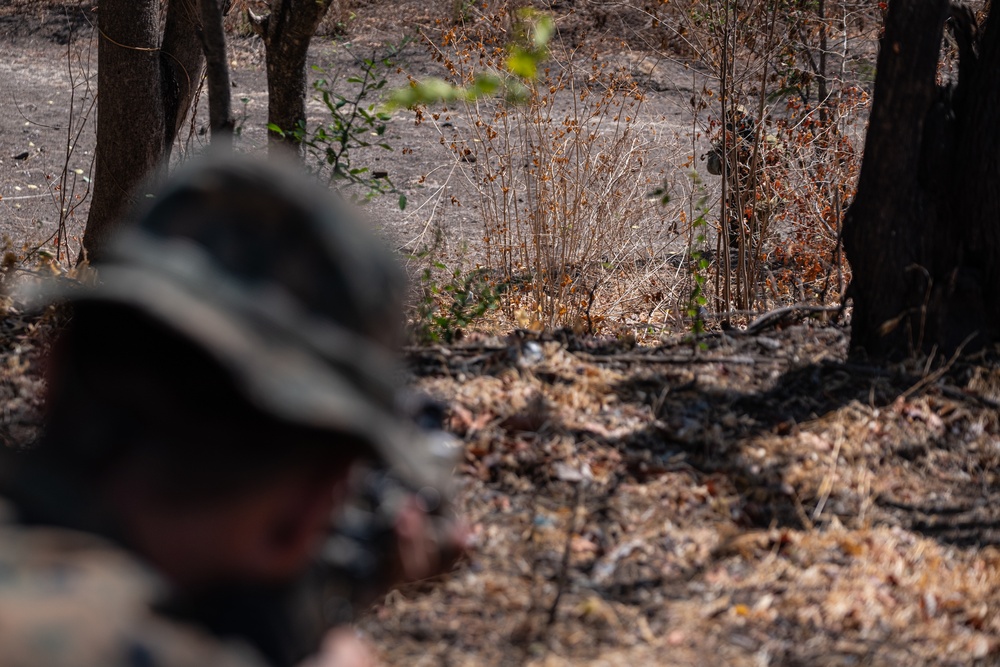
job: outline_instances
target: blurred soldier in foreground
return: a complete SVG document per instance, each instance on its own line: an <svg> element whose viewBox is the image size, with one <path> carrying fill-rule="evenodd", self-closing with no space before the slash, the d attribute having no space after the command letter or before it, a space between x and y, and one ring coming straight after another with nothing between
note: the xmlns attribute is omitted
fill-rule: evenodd
<svg viewBox="0 0 1000 667"><path fill-rule="evenodd" d="M343 617L343 595L358 602L351 589L377 594L395 581L434 575L450 564L459 533L440 511L451 463L447 447L413 425L398 405L393 353L400 337L402 280L394 261L342 206L304 177L247 162L228 161L189 166L135 216L99 271L99 285L62 295L74 303L71 323L54 346L49 375L49 425L38 446L23 452L1 452L0 481L0 666L293 665L312 655L319 663L347 667L371 664L363 645L347 631L326 631ZM360 537L353 546L364 562L352 570L340 547L351 543L331 522L350 497L352 474L362 460L387 469L394 500L377 538Z"/></svg>

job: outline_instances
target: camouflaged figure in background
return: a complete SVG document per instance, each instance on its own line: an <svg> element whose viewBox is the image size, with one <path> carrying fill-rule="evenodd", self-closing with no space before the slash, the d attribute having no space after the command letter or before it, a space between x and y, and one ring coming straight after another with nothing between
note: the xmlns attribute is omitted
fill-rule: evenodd
<svg viewBox="0 0 1000 667"><path fill-rule="evenodd" d="M47 429L38 446L24 453L0 452L0 493L11 505L0 532L0 665L293 665L316 651L328 626L321 541L331 529L331 512L344 497L348 469L361 457L388 468L404 489L428 490L445 499L452 454L443 441L416 428L398 405L394 351L401 339L403 280L394 260L335 198L297 173L234 159L204 161L184 169L129 222L98 271L98 283L58 293L73 304L72 322L55 347Z"/></svg>
<svg viewBox="0 0 1000 667"><path fill-rule="evenodd" d="M721 136L713 143L711 149L702 156L709 174L725 177L727 186L727 224L729 249L736 250L742 241L748 246L759 249L761 231L765 222L769 220L779 202L768 174L768 167L778 164L782 155L777 139L772 135L758 136L758 123L743 105L738 105L729 111L726 123Z"/></svg>

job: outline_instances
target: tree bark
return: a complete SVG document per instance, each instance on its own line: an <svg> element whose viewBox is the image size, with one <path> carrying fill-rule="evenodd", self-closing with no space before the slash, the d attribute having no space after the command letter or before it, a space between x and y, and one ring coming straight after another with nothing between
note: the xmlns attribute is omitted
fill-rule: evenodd
<svg viewBox="0 0 1000 667"><path fill-rule="evenodd" d="M82 257L99 260L127 207L141 194L136 191L144 182L152 188L163 174L170 152L197 90L206 62L208 66L210 120L213 142L221 140L231 146L232 116L229 74L222 20L222 0L170 0L161 44L159 32L160 0L105 0L100 7L98 22L101 37L98 45L99 87L96 161L93 196L84 236ZM271 0L269 16L250 18L265 41L269 100L268 121L286 132L286 136L270 132L269 150L300 149L292 133L305 120L306 58L311 39L333 0Z"/></svg>
<svg viewBox="0 0 1000 667"><path fill-rule="evenodd" d="M212 143L223 148L232 149L234 122L231 109L231 90L225 33L223 23L223 11L222 0L200 0L202 29L201 38L205 56L209 96L209 122Z"/></svg>
<svg viewBox="0 0 1000 667"><path fill-rule="evenodd" d="M289 148L298 153L301 147L291 134L300 124L305 122L306 70L306 58L311 39L330 6L333 0L270 0L270 14L257 22L265 44L269 100L268 105L268 123L281 129L285 135L273 131L269 131L269 152L286 152Z"/></svg>
<svg viewBox="0 0 1000 667"><path fill-rule="evenodd" d="M996 116L1000 109L1000 68L999 19L990 14L981 42L969 12L944 0L893 0L889 8L878 61L878 70L857 196L846 213L843 230L844 252L853 269L848 295L853 301L851 348L875 357L890 358L932 352L972 351L996 339L1000 328L1000 299L985 296L1000 293L1000 131ZM958 85L939 86L936 77L944 25L949 17L961 50Z"/></svg>
<svg viewBox="0 0 1000 667"><path fill-rule="evenodd" d="M198 37L200 19L195 0L170 0L165 21L161 51L162 81L166 136L164 161L169 157L174 142L184 123L205 70L205 59L202 44Z"/></svg>
<svg viewBox="0 0 1000 667"><path fill-rule="evenodd" d="M94 189L83 241L85 255L91 260L98 259L108 240L115 230L123 210L135 196L135 190L148 174L156 175L165 148L165 115L162 101L159 20L160 0L102 0L98 15L99 40L98 47L99 87Z"/></svg>

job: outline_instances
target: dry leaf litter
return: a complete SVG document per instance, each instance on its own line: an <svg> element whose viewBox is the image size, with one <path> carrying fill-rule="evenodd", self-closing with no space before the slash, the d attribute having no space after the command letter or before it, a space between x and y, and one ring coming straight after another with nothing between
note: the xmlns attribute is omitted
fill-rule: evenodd
<svg viewBox="0 0 1000 667"><path fill-rule="evenodd" d="M475 527L476 551L447 578L393 593L364 622L389 664L406 665L731 665L994 664L1000 655L1000 509L996 472L1000 449L997 408L1000 372L983 360L881 368L847 361L847 330L805 323L748 335L715 335L702 350L679 338L652 349L565 336L491 339L457 348L411 350L409 362L415 386L450 405L449 428L466 443L459 504Z"/></svg>
<svg viewBox="0 0 1000 667"><path fill-rule="evenodd" d="M448 404L447 426L464 444L457 504L473 526L474 551L447 576L391 592L360 623L389 665L968 665L1000 662L1000 487L998 483L1000 370L983 359L883 368L847 362L845 329L806 322L757 335L719 334L706 338L704 349L678 338L653 349L567 335L487 338L458 347L410 349L407 360L413 386ZM9 447L30 443L40 424L42 351L54 325L51 317L28 316L8 302L0 326L0 436Z"/></svg>

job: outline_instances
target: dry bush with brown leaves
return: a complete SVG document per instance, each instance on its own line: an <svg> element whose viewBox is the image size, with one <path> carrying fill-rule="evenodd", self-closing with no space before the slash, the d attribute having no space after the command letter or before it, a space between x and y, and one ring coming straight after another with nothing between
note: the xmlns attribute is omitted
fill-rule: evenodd
<svg viewBox="0 0 1000 667"><path fill-rule="evenodd" d="M638 123L643 94L628 71L568 47L557 39L549 61L530 86L525 104L479 98L455 110L469 119L469 133L446 141L465 167L478 198L485 225L482 247L483 267L504 293L503 312L520 326L535 329L569 326L579 331L594 331L609 317L622 315L630 300L640 301L634 289L649 275L649 223L658 219L657 211L644 198L650 186L643 170L652 140ZM432 47L455 84L467 85L483 70L502 71L513 27L508 4L501 3L496 7L475 11L469 19L442 32Z"/></svg>
<svg viewBox="0 0 1000 667"><path fill-rule="evenodd" d="M680 2L634 2L551 8L558 27L551 59L523 107L480 100L437 113L434 120L464 113L472 127L463 135L442 134L442 142L451 147L476 189L486 230L479 249L482 266L503 291L504 324L533 328L571 327L579 331L648 331L675 326L691 311L690 296L703 278L700 258L709 257L712 277L702 291L722 320L739 323L768 308L794 303L838 303L850 275L839 249L840 218L853 196L859 168L880 12L876 4L848 1L684 0ZM466 85L477 72L502 70L514 26L511 2L465 3L435 34L423 33L453 82ZM691 66L690 134L651 120L637 62L680 60ZM726 156L720 181L691 178L706 145ZM658 168L673 199L659 210L643 201ZM715 230L701 248L691 225L701 217ZM706 196L710 212L704 216L699 203ZM745 127L737 128L736 116L746 115Z"/></svg>
<svg viewBox="0 0 1000 667"><path fill-rule="evenodd" d="M836 302L844 289L846 267L839 252L839 221L854 193L860 162L876 33L881 17L879 7L870 3L820 1L814 3L716 0L669 5L660 21L676 20L688 50L712 73L712 80L693 101L694 113L707 112L703 130L723 157L718 222L719 234L715 287L717 311L745 313L791 302Z"/></svg>

